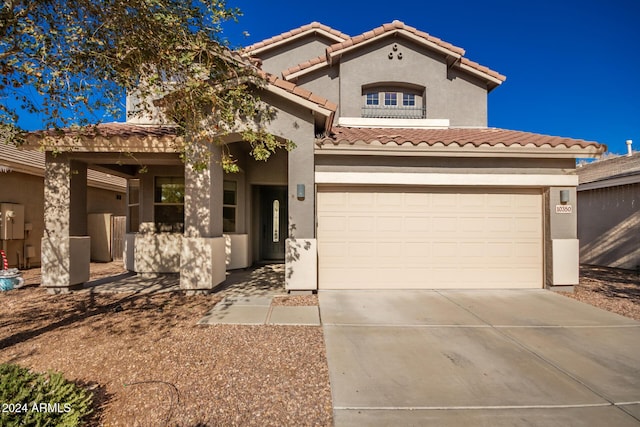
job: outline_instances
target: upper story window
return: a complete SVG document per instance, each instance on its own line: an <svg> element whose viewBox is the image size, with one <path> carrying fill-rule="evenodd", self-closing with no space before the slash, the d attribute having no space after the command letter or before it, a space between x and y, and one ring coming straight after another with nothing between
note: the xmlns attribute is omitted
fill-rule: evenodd
<svg viewBox="0 0 640 427"><path fill-rule="evenodd" d="M403 106L415 106L415 94L411 93L403 93Z"/></svg>
<svg viewBox="0 0 640 427"><path fill-rule="evenodd" d="M391 118L414 119L421 119L426 118L426 106L424 92L424 88L418 86L398 84L399 85L377 84L363 87L362 95L363 99L362 117L371 118Z"/></svg>
<svg viewBox="0 0 640 427"><path fill-rule="evenodd" d="M384 96L384 105L387 106L396 106L397 104L398 93L396 92L383 92Z"/></svg>

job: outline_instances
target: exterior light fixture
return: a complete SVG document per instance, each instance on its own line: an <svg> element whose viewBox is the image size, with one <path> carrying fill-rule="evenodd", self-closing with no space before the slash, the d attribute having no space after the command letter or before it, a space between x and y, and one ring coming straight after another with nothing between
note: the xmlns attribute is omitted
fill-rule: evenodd
<svg viewBox="0 0 640 427"><path fill-rule="evenodd" d="M305 198L305 185L303 184L297 184L297 198L300 200L304 200Z"/></svg>
<svg viewBox="0 0 640 427"><path fill-rule="evenodd" d="M567 204L570 200L570 191L568 190L561 190L560 193L560 203L563 204Z"/></svg>

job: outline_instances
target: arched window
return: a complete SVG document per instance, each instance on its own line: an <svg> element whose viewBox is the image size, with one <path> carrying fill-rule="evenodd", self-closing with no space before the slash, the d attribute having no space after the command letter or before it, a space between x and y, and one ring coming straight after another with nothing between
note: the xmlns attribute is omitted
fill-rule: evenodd
<svg viewBox="0 0 640 427"><path fill-rule="evenodd" d="M373 118L391 118L414 119L421 119L426 118L426 100L424 87L414 85L394 83L377 83L373 84L362 86L362 98L363 102L362 111L362 117Z"/></svg>

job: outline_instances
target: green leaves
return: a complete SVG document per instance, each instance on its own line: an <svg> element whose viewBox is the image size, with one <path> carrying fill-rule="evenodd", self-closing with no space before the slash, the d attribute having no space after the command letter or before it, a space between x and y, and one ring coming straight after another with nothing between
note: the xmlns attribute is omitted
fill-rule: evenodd
<svg viewBox="0 0 640 427"><path fill-rule="evenodd" d="M122 113L124 93L134 94L137 101L131 107L132 117L156 116L159 108L166 123L175 124L186 145L217 142L228 132L237 132L239 123L252 147L252 155L263 161L278 148L288 148L289 144L279 141L263 130L273 115L258 98L254 89L262 84L254 69L237 54L227 49L221 26L225 21L236 20L241 12L218 0L16 0L2 2L0 12L0 127L11 142L20 141L24 131L15 124L22 110L40 114L43 119L42 127L55 129L77 125L84 126L115 118ZM230 171L237 168L231 158L222 160L223 167Z"/></svg>

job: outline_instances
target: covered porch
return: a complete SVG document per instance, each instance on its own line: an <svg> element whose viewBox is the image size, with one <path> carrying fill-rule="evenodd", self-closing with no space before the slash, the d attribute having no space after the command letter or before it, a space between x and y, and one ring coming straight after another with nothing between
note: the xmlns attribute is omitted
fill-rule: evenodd
<svg viewBox="0 0 640 427"><path fill-rule="evenodd" d="M127 179L127 201L126 232L123 258L125 269L143 279L160 278L164 275L176 277L180 289L191 293L208 292L227 280L227 271L246 268L257 263L284 263L287 258L285 252L287 239L296 235L295 212L291 212L290 205L294 195L290 194L289 169L291 153L284 150L275 151L268 162L257 162L249 155L249 145L238 136L223 146L211 144L199 146L208 159L207 168L201 168L193 158L180 155L178 138L170 134L159 134L161 128L121 125L105 130L100 137L80 139L76 148L62 153L47 152L45 179L45 234L42 240L42 286L54 294L82 288L89 279L91 233L87 219L87 169L95 169ZM224 173L220 161L222 149L229 150L239 167L238 173ZM296 276L290 271L286 279L289 283ZM304 198L297 198L295 202L304 203Z"/></svg>

